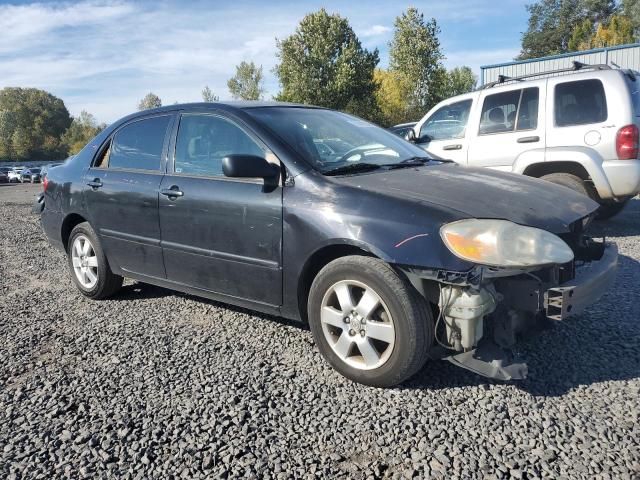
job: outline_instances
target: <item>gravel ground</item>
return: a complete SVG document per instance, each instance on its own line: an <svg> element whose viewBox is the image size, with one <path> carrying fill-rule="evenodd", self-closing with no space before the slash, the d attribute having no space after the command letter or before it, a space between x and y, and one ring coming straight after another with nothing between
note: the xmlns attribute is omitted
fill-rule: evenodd
<svg viewBox="0 0 640 480"><path fill-rule="evenodd" d="M383 390L356 385L340 377L320 358L308 329L288 322L130 281L116 298L101 303L84 299L72 285L63 255L47 245L36 218L28 213L31 199L39 186L0 186L0 478L164 478L244 477L277 478L301 477L400 478L640 478L640 429L638 422L640 383L640 306L638 302L640 270L640 199L635 199L623 214L598 229L618 242L622 254L616 287L598 304L521 347L529 361L530 379L520 383L495 383L443 362L433 362L402 388Z"/></svg>

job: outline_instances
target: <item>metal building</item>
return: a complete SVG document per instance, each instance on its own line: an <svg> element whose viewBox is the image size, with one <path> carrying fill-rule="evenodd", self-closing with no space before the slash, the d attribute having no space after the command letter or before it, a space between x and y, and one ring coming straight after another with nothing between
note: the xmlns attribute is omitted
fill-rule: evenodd
<svg viewBox="0 0 640 480"><path fill-rule="evenodd" d="M514 77L539 72L570 68L573 61L577 61L588 64L607 64L613 66L640 71L640 43L603 48L526 60L483 66L481 68L480 85L496 81L499 75Z"/></svg>

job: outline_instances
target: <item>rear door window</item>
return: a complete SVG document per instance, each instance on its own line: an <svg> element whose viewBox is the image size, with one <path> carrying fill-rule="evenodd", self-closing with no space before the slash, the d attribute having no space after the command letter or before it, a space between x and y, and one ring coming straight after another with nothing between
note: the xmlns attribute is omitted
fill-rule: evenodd
<svg viewBox="0 0 640 480"><path fill-rule="evenodd" d="M607 117L607 107L606 98L603 85L601 81L596 79L590 79L557 84L555 88L555 119L556 125L560 127L598 123L606 121Z"/></svg>
<svg viewBox="0 0 640 480"><path fill-rule="evenodd" d="M465 131L472 103L471 99L443 106L431 115L422 126L420 131L419 140L424 142L462 138L465 136Z"/></svg>
<svg viewBox="0 0 640 480"><path fill-rule="evenodd" d="M98 159L99 166L103 166L108 161L108 168L147 170L158 171L160 167L165 139L171 116L165 115L135 121L121 128L114 137L105 155L106 159Z"/></svg>

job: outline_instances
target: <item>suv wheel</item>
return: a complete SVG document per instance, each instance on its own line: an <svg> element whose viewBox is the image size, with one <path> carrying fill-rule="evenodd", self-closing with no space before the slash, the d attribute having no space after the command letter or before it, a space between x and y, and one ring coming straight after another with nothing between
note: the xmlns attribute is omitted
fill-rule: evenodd
<svg viewBox="0 0 640 480"><path fill-rule="evenodd" d="M113 295L122 285L123 277L112 273L97 236L87 221L77 225L71 232L68 244L68 261L74 282L83 295L93 299L102 299Z"/></svg>
<svg viewBox="0 0 640 480"><path fill-rule="evenodd" d="M602 201L600 204L600 207L597 212L596 218L600 220L608 219L613 217L621 212L627 204L629 200L627 200L620 202L606 202Z"/></svg>
<svg viewBox="0 0 640 480"><path fill-rule="evenodd" d="M428 349L433 342L433 318L426 302L405 279L401 278L387 263L375 258L360 256L349 256L335 260L324 267L315 278L310 291L308 303L308 316L312 333L322 355L340 373L346 377L363 384L380 387L386 387L398 384L415 374L426 362Z"/></svg>
<svg viewBox="0 0 640 480"><path fill-rule="evenodd" d="M553 173L540 177L540 178L549 182L564 186L576 192L593 198L593 194L585 182L580 178L574 175L566 173Z"/></svg>

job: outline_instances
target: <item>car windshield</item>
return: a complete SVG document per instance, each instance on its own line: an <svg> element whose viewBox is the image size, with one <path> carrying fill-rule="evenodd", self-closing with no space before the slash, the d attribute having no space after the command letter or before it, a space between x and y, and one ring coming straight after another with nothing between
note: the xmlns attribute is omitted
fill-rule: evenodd
<svg viewBox="0 0 640 480"><path fill-rule="evenodd" d="M366 121L350 115L335 111L322 109L290 107L260 107L246 110L249 114L269 128L302 156L318 171L329 174L335 173L363 171L384 166L391 167L409 162L414 159L435 159L435 157L394 134Z"/></svg>
<svg viewBox="0 0 640 480"><path fill-rule="evenodd" d="M41 171L41 169L39 168L34 168L30 169L30 172L35 173L40 173Z"/></svg>

